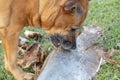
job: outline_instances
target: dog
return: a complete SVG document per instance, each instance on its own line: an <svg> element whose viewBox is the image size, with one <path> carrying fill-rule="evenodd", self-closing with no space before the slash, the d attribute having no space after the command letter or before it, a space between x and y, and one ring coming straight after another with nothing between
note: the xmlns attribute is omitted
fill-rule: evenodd
<svg viewBox="0 0 120 80"><path fill-rule="evenodd" d="M75 44L76 40L75 37L76 30L80 28L86 17L88 12L88 1L90 0L0 0L0 36L2 41L2 45L4 50L5 62L5 68L12 73L16 80L23 80L25 79L30 80L33 78L33 74L27 73L21 70L18 66L16 60L17 62L17 53L16 55L18 41L19 35L22 29L26 26L42 27L47 34L50 34L51 38L51 40L56 47L60 46L59 45L59 44L65 49L75 49Z"/></svg>

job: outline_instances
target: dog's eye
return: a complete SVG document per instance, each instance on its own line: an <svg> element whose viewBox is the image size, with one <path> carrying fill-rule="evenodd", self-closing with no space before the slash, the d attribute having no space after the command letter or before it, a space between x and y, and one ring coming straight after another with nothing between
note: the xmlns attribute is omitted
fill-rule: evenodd
<svg viewBox="0 0 120 80"><path fill-rule="evenodd" d="M69 31L73 32L77 30L76 29L73 28Z"/></svg>
<svg viewBox="0 0 120 80"><path fill-rule="evenodd" d="M69 31L74 32L78 31L82 32L83 31L83 27L74 27L76 28L71 28L71 30Z"/></svg>
<svg viewBox="0 0 120 80"><path fill-rule="evenodd" d="M71 30L69 31L74 32L80 28L71 28Z"/></svg>

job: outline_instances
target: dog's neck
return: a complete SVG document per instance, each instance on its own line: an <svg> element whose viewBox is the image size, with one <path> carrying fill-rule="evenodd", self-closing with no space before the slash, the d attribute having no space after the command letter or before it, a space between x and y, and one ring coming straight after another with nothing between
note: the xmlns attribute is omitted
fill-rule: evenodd
<svg viewBox="0 0 120 80"><path fill-rule="evenodd" d="M41 15L40 10L39 12L41 5L40 7L41 3L40 5L40 0L27 0L26 4L25 7L26 5L25 12L26 10L25 14L26 12L28 23L24 26L31 26L38 27L42 27L41 19Z"/></svg>

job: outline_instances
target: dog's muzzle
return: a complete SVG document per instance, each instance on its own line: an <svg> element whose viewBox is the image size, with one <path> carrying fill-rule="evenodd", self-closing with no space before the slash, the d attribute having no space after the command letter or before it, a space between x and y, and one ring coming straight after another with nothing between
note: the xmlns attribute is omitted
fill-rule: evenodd
<svg viewBox="0 0 120 80"><path fill-rule="evenodd" d="M61 48L68 50L72 49L76 49L76 39L72 41L68 40L70 39L65 39L64 37L57 34L53 34L55 35L51 35L51 40L54 46L57 47L61 46Z"/></svg>

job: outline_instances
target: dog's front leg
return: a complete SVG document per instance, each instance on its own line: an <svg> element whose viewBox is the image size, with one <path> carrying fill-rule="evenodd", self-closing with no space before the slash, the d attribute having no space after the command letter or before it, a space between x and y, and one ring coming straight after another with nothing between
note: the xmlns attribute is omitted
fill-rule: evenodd
<svg viewBox="0 0 120 80"><path fill-rule="evenodd" d="M16 55L17 51L17 47L19 34L21 29L20 28L19 30L20 26L17 26L13 27L15 26L11 27L10 26L6 28L4 28L1 32L3 33L0 33L2 36L2 45L4 49L4 54L5 52L4 56L5 54L5 65L6 69L10 71L14 76L17 80L31 80L33 78L32 74L31 74L24 72L20 69L19 68L17 64L17 53Z"/></svg>

